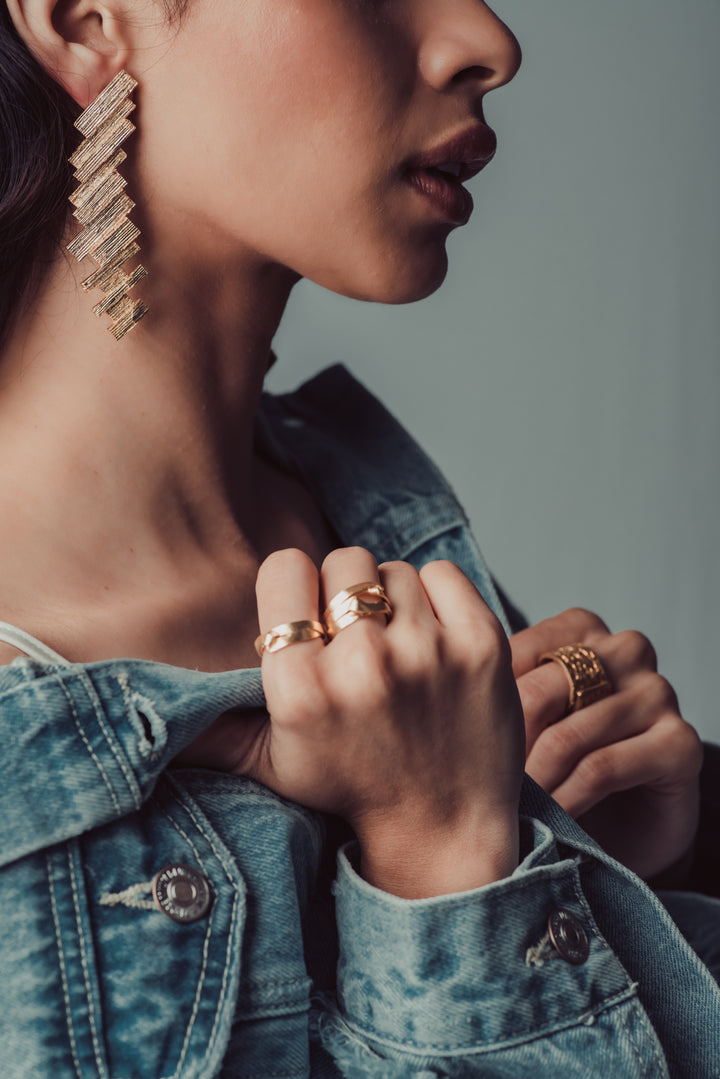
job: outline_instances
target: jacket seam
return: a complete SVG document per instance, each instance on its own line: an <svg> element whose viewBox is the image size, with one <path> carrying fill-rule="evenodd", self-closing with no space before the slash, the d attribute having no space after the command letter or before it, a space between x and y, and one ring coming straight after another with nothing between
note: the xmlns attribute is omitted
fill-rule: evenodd
<svg viewBox="0 0 720 1079"><path fill-rule="evenodd" d="M192 1008L176 1069L171 1079L180 1079L182 1069L188 1050L198 1012L206 977L209 948L215 916L215 912L213 908L208 919L208 924L204 939L202 958L202 964ZM188 843L203 870L207 875L207 868L194 843L185 831L162 806L157 806L172 826Z"/></svg>
<svg viewBox="0 0 720 1079"><path fill-rule="evenodd" d="M63 996L65 1008L65 1013L72 1059L77 1079L82 1079L76 1039L72 1019L72 1012L66 966L56 900L55 889L53 879L53 869L49 852L46 856L46 864L52 914L58 952Z"/></svg>
<svg viewBox="0 0 720 1079"><path fill-rule="evenodd" d="M653 1047L653 1054L662 1075L668 1076L667 1061L663 1060L658 1050L658 1042L657 1035L648 1020L646 1012L641 1000L638 996L636 1003L636 1011L638 1022L642 1025L649 1040Z"/></svg>
<svg viewBox="0 0 720 1079"><path fill-rule="evenodd" d="M577 1015L559 1020L552 1024L522 1034L486 1040L478 1044L464 1044L460 1045L415 1043L410 1041L397 1039L387 1035L382 1035L355 1023L345 1015L341 1016L342 1020L352 1032L361 1038L370 1039L377 1044L422 1056L432 1052L454 1057L462 1054L476 1056L486 1052L493 1052L529 1043L587 1023L589 1017L595 1017L635 997L637 985L633 985L607 998L594 1007Z"/></svg>
<svg viewBox="0 0 720 1079"><path fill-rule="evenodd" d="M74 720L76 728L87 751L100 774L108 791L114 807L119 816L122 812L120 804L103 765L90 743L81 724L75 704L62 678L56 675L58 684L66 698Z"/></svg>
<svg viewBox="0 0 720 1079"><path fill-rule="evenodd" d="M628 1015L622 1014L620 1018L628 1041L638 1064L642 1076L648 1079L649 1073L645 1062L637 1044L634 1033L628 1021Z"/></svg>
<svg viewBox="0 0 720 1079"><path fill-rule="evenodd" d="M81 924L79 894L77 886L75 867L72 856L71 850L68 846L67 855L71 887L75 909L75 919L78 936L82 971L85 984L88 1007L88 1015L94 1054L99 1077L106 1079L107 1073L102 1056L96 1022L91 981L83 928Z"/></svg>
<svg viewBox="0 0 720 1079"><path fill-rule="evenodd" d="M142 802L140 787L132 768L128 766L124 753L118 746L111 727L109 731L105 721L106 717L86 668L82 667L80 671L80 681L90 701L99 726L112 753L124 777L132 796L135 808L139 808Z"/></svg>
<svg viewBox="0 0 720 1079"><path fill-rule="evenodd" d="M215 1010L215 1019L209 1036L206 1056L210 1055L217 1037L223 1005L227 994L233 942L239 904L236 888L212 835L201 824L191 805L178 796L176 791L175 796L188 814L197 829L206 840L222 868L229 883L233 888L233 906L228 933L223 974L217 1006ZM185 833L166 811L162 810L172 824L185 836ZM205 866L197 852L196 852L200 864ZM187 835L186 837L191 846L196 849Z"/></svg>

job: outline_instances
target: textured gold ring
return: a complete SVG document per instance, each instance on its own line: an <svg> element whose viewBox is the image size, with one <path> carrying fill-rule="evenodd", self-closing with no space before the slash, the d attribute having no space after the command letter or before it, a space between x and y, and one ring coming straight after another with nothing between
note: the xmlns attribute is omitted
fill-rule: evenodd
<svg viewBox="0 0 720 1079"><path fill-rule="evenodd" d="M337 633L363 618L381 614L388 619L392 616L392 608L382 586L375 582L364 582L340 591L332 598L323 615L328 637L331 641Z"/></svg>
<svg viewBox="0 0 720 1079"><path fill-rule="evenodd" d="M569 685L569 700L565 715L568 715L599 701L612 694L613 688L602 664L594 650L585 644L577 643L558 648L539 657L538 665L551 661L558 663L563 670Z"/></svg>
<svg viewBox="0 0 720 1079"><path fill-rule="evenodd" d="M321 638L325 640L326 634L325 626L320 622L313 620L301 620L282 624L274 627L266 633L258 636L255 641L255 648L261 659L265 651L272 653L277 652L291 645Z"/></svg>

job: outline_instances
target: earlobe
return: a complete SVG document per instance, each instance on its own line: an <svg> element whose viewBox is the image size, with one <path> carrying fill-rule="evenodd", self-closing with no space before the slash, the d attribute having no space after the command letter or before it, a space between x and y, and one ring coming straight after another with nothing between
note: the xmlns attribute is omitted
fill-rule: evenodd
<svg viewBox="0 0 720 1079"><path fill-rule="evenodd" d="M117 18L110 6L102 0L6 0L9 13L17 32L30 52L52 78L61 85L83 109L97 97L117 73L126 66L129 48L122 32L123 21Z"/></svg>

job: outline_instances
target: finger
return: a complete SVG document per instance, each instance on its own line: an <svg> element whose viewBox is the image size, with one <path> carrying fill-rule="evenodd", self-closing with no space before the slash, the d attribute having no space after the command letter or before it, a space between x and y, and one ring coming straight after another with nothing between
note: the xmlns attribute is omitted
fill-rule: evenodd
<svg viewBox="0 0 720 1079"><path fill-rule="evenodd" d="M452 562L443 560L426 564L420 571L420 577L437 619L456 639L472 647L480 636L491 636L494 642L499 642L507 648L507 639L501 624L467 576Z"/></svg>
<svg viewBox="0 0 720 1079"><path fill-rule="evenodd" d="M526 672L517 679L526 722L527 746L529 751L544 729L566 717L570 696L567 675L559 663L544 660L539 666ZM655 674L657 667L657 658L651 642L643 635L635 631L624 631L613 635L595 636L591 634L592 648L615 694L633 688L640 683L646 684L648 674Z"/></svg>
<svg viewBox="0 0 720 1079"><path fill-rule="evenodd" d="M558 663L548 662L522 676L517 681L525 718L526 734L526 750L529 755L549 727L582 715L600 723L613 709L618 708L618 716L625 715L630 707L633 714L633 727L628 734L647 727L664 713L679 713L677 697L671 685L654 671L655 653L647 639L631 631L609 637L594 649L614 691L609 697L567 716L569 689L565 674ZM643 642L649 645L651 654L644 650ZM641 660L648 663L646 669L639 666ZM560 741L566 728L555 736Z"/></svg>
<svg viewBox="0 0 720 1079"><path fill-rule="evenodd" d="M306 620L317 621L319 617L319 584L317 571L312 561L305 553L295 549L289 549L274 552L261 564L256 583L256 592L260 633L265 634L276 626L291 622ZM284 665L305 662L324 646L321 638L291 645L275 653L264 652L263 663L267 660L282 659Z"/></svg>
<svg viewBox="0 0 720 1079"><path fill-rule="evenodd" d="M435 613L418 571L409 563L398 561L383 563L378 567L382 584L392 605L393 613L389 628L396 629L399 625L405 629L412 625L417 625L427 621L437 625Z"/></svg>
<svg viewBox="0 0 720 1079"><path fill-rule="evenodd" d="M568 681L559 664L550 662L530 670L516 679L525 720L526 740L526 753L530 753L536 742L547 728L559 723L566 716L570 697Z"/></svg>
<svg viewBox="0 0 720 1079"><path fill-rule="evenodd" d="M370 552L360 547L334 549L325 559L321 571L321 582L324 610L341 591L365 582L381 583L376 560ZM387 619L383 613L362 618L346 629L353 630L356 626L365 625L367 631L369 625L385 627ZM344 634L347 630L342 630L338 635Z"/></svg>
<svg viewBox="0 0 720 1079"><path fill-rule="evenodd" d="M659 723L641 734L597 750L582 759L567 779L549 793L575 818L587 812L611 794L644 786L672 797L695 778L699 771L702 758L702 745L693 729L681 720L679 725L674 723Z"/></svg>
<svg viewBox="0 0 720 1079"><path fill-rule="evenodd" d="M517 678L536 667L542 654L575 642L584 642L592 645L594 639L601 638L609 634L609 630L603 621L595 614L582 608L571 608L555 616L542 621L515 634L510 639L514 673Z"/></svg>
<svg viewBox="0 0 720 1079"><path fill-rule="evenodd" d="M546 790L551 792L559 787L572 773L582 759L597 750L607 745L625 740L648 729L658 717L650 717L637 703L632 693L623 692L576 713L549 727L534 742L526 759L526 771Z"/></svg>

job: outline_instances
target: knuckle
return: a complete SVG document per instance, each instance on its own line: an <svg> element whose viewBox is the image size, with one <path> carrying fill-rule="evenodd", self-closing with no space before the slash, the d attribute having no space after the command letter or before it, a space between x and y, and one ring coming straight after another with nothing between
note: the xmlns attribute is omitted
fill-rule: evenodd
<svg viewBox="0 0 720 1079"><path fill-rule="evenodd" d="M284 725L290 728L304 728L315 722L326 713L328 704L328 696L319 671L310 664L299 677L298 672L285 670L284 666L271 674L272 680L268 686L268 698L271 705L271 713L274 718L281 717Z"/></svg>
<svg viewBox="0 0 720 1079"><path fill-rule="evenodd" d="M379 564L378 569L383 583L386 587L391 587L397 583L403 582L407 583L413 580L417 581L419 578L419 574L416 568L409 563L399 560L394 560Z"/></svg>
<svg viewBox="0 0 720 1079"><path fill-rule="evenodd" d="M569 621L575 627L581 627L586 631L605 633L609 632L607 625L596 613L582 607L572 607L563 612L558 618Z"/></svg>
<svg viewBox="0 0 720 1079"><path fill-rule="evenodd" d="M561 720L546 728L541 737L545 752L554 761L566 761L573 760L577 755L580 749L580 741L574 726Z"/></svg>
<svg viewBox="0 0 720 1079"><path fill-rule="evenodd" d="M471 626L464 626L462 633L455 636L453 643L453 651L460 663L465 667L474 669L491 665L499 666L511 663L512 654L509 640L501 624L494 614L488 610L481 615Z"/></svg>
<svg viewBox="0 0 720 1079"><path fill-rule="evenodd" d="M396 653L389 664L399 677L410 682L427 682L435 678L440 670L462 670L466 659L448 647L441 634L417 627L408 637L406 643L398 642Z"/></svg>
<svg viewBox="0 0 720 1079"><path fill-rule="evenodd" d="M543 725L544 714L546 710L547 692L540 675L534 670L526 673L518 684L521 688L521 699L526 722L530 723L538 733L549 734L552 727Z"/></svg>
<svg viewBox="0 0 720 1079"><path fill-rule="evenodd" d="M657 671L657 655L654 647L648 637L636 630L626 630L616 634L616 640L622 648L623 653L635 666L653 671Z"/></svg>
<svg viewBox="0 0 720 1079"><path fill-rule="evenodd" d="M696 777L699 773L702 767L704 756L704 749L702 741L694 727L678 716L670 719L667 725L666 738L679 774L688 779Z"/></svg>
<svg viewBox="0 0 720 1079"><path fill-rule="evenodd" d="M367 621L362 621L343 631L344 635L352 632L352 642L347 637L344 643L353 645L340 650L334 647L334 643L326 650L327 662L327 685L328 693L336 704L360 697L364 709L369 711L381 701L387 698L393 680L390 657L382 636L373 632Z"/></svg>
<svg viewBox="0 0 720 1079"><path fill-rule="evenodd" d="M366 559L370 554L366 549L359 546L353 546L351 547L337 548L331 551L325 558L322 565L322 572L347 562L356 562L360 559Z"/></svg>
<svg viewBox="0 0 720 1079"><path fill-rule="evenodd" d="M419 572L421 576L431 573L438 572L461 572L455 564L451 560L445 559L435 559L424 564Z"/></svg>
<svg viewBox="0 0 720 1079"><path fill-rule="evenodd" d="M578 777L586 791L591 795L598 797L613 790L614 770L612 757L608 752L602 749L598 749L581 760L577 767Z"/></svg>
<svg viewBox="0 0 720 1079"><path fill-rule="evenodd" d="M258 571L258 580L261 576L273 580L284 578L301 568L306 566L309 561L308 555L296 548L287 548L274 551L265 558Z"/></svg>
<svg viewBox="0 0 720 1079"><path fill-rule="evenodd" d="M678 712L678 700L674 689L670 682L662 675L654 674L644 685L645 701L659 711L666 712Z"/></svg>

